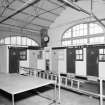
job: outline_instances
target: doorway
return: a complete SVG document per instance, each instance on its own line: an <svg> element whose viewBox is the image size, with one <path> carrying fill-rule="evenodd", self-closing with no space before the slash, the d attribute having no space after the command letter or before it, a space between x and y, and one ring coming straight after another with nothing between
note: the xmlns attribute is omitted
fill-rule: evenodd
<svg viewBox="0 0 105 105"><path fill-rule="evenodd" d="M9 48L9 73L18 73L19 71L19 50L18 52L17 48Z"/></svg>
<svg viewBox="0 0 105 105"><path fill-rule="evenodd" d="M75 73L75 48L68 48L67 51L67 73Z"/></svg>
<svg viewBox="0 0 105 105"><path fill-rule="evenodd" d="M98 78L98 58L99 52L97 47L95 47L91 46L93 47L88 47L87 50L87 76L97 76Z"/></svg>

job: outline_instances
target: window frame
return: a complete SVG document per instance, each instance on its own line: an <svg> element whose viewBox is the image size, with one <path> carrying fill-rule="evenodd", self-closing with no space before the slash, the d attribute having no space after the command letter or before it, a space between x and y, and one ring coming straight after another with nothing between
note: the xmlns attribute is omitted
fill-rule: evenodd
<svg viewBox="0 0 105 105"><path fill-rule="evenodd" d="M83 48L76 48L75 51L76 56L75 57L75 61L83 61L84 60L83 57L84 59ZM79 57L79 59L77 59L77 54ZM80 53L81 50L82 53ZM77 52L78 50L78 54Z"/></svg>
<svg viewBox="0 0 105 105"><path fill-rule="evenodd" d="M28 37L22 36L8 36L4 38L1 38L0 41L0 45L14 45L19 46L17 45L22 46L39 46L39 44L34 40ZM9 43L6 42L7 39L10 39ZM30 44L27 43L27 39L28 40L30 40ZM25 40L26 42L23 43L22 40ZM15 38L15 43L13 39L13 38ZM31 43L34 42L34 45ZM19 42L18 40L19 38Z"/></svg>
<svg viewBox="0 0 105 105"><path fill-rule="evenodd" d="M99 54L98 58L99 62L105 62L105 48L99 48ZM100 50L103 50L102 54L101 52L100 54ZM102 56L101 58L100 60L100 56Z"/></svg>
<svg viewBox="0 0 105 105"><path fill-rule="evenodd" d="M91 23L84 23L75 25L67 29L63 34L61 38L61 45L63 46L67 46L80 45L93 44L100 44L104 43L105 39L104 30L99 24L90 22ZM73 35L74 31L73 33L73 28L78 27L76 26L81 27L78 25L83 25L83 24L87 26L85 27L86 26L82 26L85 28L82 28L84 34L84 30L87 30L87 34L82 35L84 36L79 35L75 37ZM90 24L94 24L92 25L99 27L103 30L102 33L98 32L100 33L90 34L89 30L90 32ZM91 38L95 38L96 37L104 37L104 39L96 42L90 43L91 41L90 42ZM71 30L71 35L70 36L72 37L68 38L64 38L63 36L64 36L67 31L68 33L68 30ZM83 39L83 42L82 43L78 43L78 40L80 40ZM66 42L71 41L71 43L69 44ZM76 41L75 44L72 42ZM87 41L88 42L85 41L86 39ZM94 26L93 28L95 28Z"/></svg>

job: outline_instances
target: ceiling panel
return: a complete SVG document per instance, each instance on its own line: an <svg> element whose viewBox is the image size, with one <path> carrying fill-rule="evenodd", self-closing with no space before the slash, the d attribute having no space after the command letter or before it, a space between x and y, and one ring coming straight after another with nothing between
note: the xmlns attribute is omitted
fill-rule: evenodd
<svg viewBox="0 0 105 105"><path fill-rule="evenodd" d="M35 4L34 3L34 7L41 7L41 9L47 0L39 0L41 1Z"/></svg>
<svg viewBox="0 0 105 105"><path fill-rule="evenodd" d="M17 10L22 7L24 3L21 2L16 0L17 1L15 1L9 6L12 8L16 10Z"/></svg>
<svg viewBox="0 0 105 105"><path fill-rule="evenodd" d="M1 28L7 26L3 24L0 24L0 29L3 29Z"/></svg>
<svg viewBox="0 0 105 105"><path fill-rule="evenodd" d="M44 12L46 11L40 9L36 7L30 7L26 9L22 12L24 12L27 13L31 15L35 15L35 16L43 13Z"/></svg>
<svg viewBox="0 0 105 105"><path fill-rule="evenodd" d="M32 29L39 30L43 28L35 25L30 24L26 26L26 28L30 28Z"/></svg>
<svg viewBox="0 0 105 105"><path fill-rule="evenodd" d="M27 15L20 13L16 15L12 18L23 20L27 22L31 21L33 18L32 16Z"/></svg>
<svg viewBox="0 0 105 105"><path fill-rule="evenodd" d="M0 6L7 6L8 5L8 1L6 0L0 0Z"/></svg>
<svg viewBox="0 0 105 105"><path fill-rule="evenodd" d="M48 0L49 2L52 1L51 2L56 4L57 5L62 6L62 4L64 8L65 7L67 6L63 5L64 4L57 0Z"/></svg>
<svg viewBox="0 0 105 105"><path fill-rule="evenodd" d="M18 26L22 27L24 24L22 22L11 20L13 19L10 19L4 22L6 24L15 25L13 26Z"/></svg>
<svg viewBox="0 0 105 105"><path fill-rule="evenodd" d="M16 0L3 0L5 1L10 3L11 2Z"/></svg>
<svg viewBox="0 0 105 105"><path fill-rule="evenodd" d="M2 16L0 17L0 21L6 18Z"/></svg>
<svg viewBox="0 0 105 105"><path fill-rule="evenodd" d="M25 12L29 14L31 14L35 12L33 8L34 7L30 7L26 9L22 12Z"/></svg>
<svg viewBox="0 0 105 105"><path fill-rule="evenodd" d="M55 0L48 0L49 2L55 5L59 6L64 9L65 9L66 6L60 2Z"/></svg>
<svg viewBox="0 0 105 105"><path fill-rule="evenodd" d="M14 11L9 9L6 9L4 13L3 12L3 16L7 16L6 17L14 13Z"/></svg>
<svg viewBox="0 0 105 105"><path fill-rule="evenodd" d="M64 9L65 8L59 8L55 10L52 10L52 12L57 14L61 13Z"/></svg>
<svg viewBox="0 0 105 105"><path fill-rule="evenodd" d="M47 19L54 20L55 20L57 16L50 13L46 13L39 16L45 18Z"/></svg>
<svg viewBox="0 0 105 105"><path fill-rule="evenodd" d="M2 12L4 9L1 5L0 7L0 14L1 16Z"/></svg>
<svg viewBox="0 0 105 105"><path fill-rule="evenodd" d="M27 2L29 0L21 0L19 1Z"/></svg>
<svg viewBox="0 0 105 105"><path fill-rule="evenodd" d="M39 24L43 26L48 26L52 23L51 22L47 22L42 20L38 18L34 20L33 23L33 24L36 23L34 24Z"/></svg>
<svg viewBox="0 0 105 105"><path fill-rule="evenodd" d="M51 10L58 7L58 6L51 3L46 0L45 0L43 4L42 3L41 8L42 8L46 10Z"/></svg>

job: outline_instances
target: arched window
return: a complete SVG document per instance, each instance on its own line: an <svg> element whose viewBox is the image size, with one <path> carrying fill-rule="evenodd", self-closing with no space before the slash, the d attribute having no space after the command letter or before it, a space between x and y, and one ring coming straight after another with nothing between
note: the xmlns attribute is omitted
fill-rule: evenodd
<svg viewBox="0 0 105 105"><path fill-rule="evenodd" d="M0 40L0 44L13 45L26 46L39 46L38 43L31 39L27 37L15 36L11 37L7 37Z"/></svg>
<svg viewBox="0 0 105 105"><path fill-rule="evenodd" d="M66 31L65 32L62 37L61 42L62 42L62 46L67 46L78 45L93 44L97 44L104 43L105 38L104 37L104 32L102 27L95 23L85 23L87 24L83 23L85 24L80 24L72 27L70 28Z"/></svg>

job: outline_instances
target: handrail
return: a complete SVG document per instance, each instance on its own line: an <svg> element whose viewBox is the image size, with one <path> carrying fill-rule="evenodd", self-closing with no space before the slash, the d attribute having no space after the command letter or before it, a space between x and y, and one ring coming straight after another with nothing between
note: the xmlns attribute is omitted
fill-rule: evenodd
<svg viewBox="0 0 105 105"><path fill-rule="evenodd" d="M55 75L59 75L56 73L54 73L50 71L48 71L44 69L40 69L36 68L26 67L21 66L18 68L29 69L31 71L43 71L47 73L50 73L51 75L51 73Z"/></svg>
<svg viewBox="0 0 105 105"><path fill-rule="evenodd" d="M55 80L58 86L59 90L59 97L60 95L60 87L62 87L73 90L74 91L75 91L86 94L90 95L88 94L95 96L96 97L100 97L100 104L103 105L103 98L105 98L105 94L104 96L103 91L102 86L103 88L102 84L102 80L100 79L99 78L100 82L100 94L98 93L92 92L87 90L87 91L80 88L81 84L85 83L90 81L91 80L87 81L89 80L83 80L75 78L76 77L72 78L72 76L70 79L70 76L64 77L66 76L61 76L57 74L56 75L52 73L48 72L46 72L47 71L40 69L32 68L28 67L30 68L26 67L20 67L22 68L31 70L29 69L33 70L31 71L36 70L37 71L36 76L40 77L41 78L51 80ZM59 98L59 103L60 101L60 96ZM42 71L43 71L45 72L41 72Z"/></svg>
<svg viewBox="0 0 105 105"><path fill-rule="evenodd" d="M26 67L21 66L18 68L28 69L33 70L44 71L46 71L44 69L40 69L36 68Z"/></svg>

